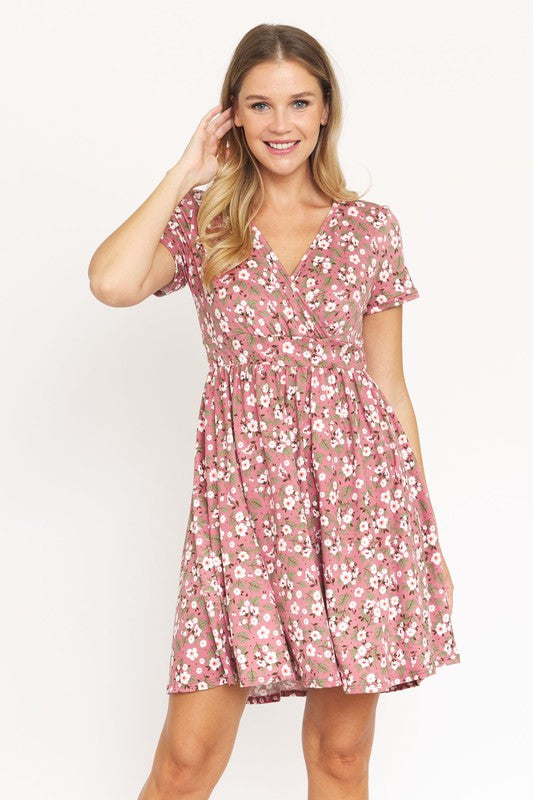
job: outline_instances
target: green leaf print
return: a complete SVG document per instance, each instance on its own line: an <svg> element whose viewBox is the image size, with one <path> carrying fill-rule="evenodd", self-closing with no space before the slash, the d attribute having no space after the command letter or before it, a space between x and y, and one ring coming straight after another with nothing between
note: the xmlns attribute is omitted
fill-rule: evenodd
<svg viewBox="0 0 533 800"><path fill-rule="evenodd" d="M260 508L262 507L262 503L261 501L257 499L252 498L248 501L248 505L251 507Z"/></svg>
<svg viewBox="0 0 533 800"><path fill-rule="evenodd" d="M346 604L350 602L352 598L349 594L343 593L338 599L336 604L339 609L343 608Z"/></svg>

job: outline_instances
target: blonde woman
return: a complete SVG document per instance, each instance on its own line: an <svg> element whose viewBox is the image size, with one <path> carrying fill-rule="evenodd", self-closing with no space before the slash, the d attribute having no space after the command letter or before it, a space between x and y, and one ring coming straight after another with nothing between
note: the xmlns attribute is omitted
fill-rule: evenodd
<svg viewBox="0 0 533 800"><path fill-rule="evenodd" d="M391 208L346 189L336 150L341 124L341 98L331 63L323 47L311 35L290 25L259 25L248 32L236 48L223 83L220 103L203 116L185 151L149 197L94 253L89 270L91 292L110 306L132 306L153 295L164 297L188 285L193 295L209 365L199 413L192 497L183 550L168 683L168 710L151 769L138 800L208 799L229 760L244 705L276 702L291 695L306 697L301 741L309 780L308 800L368 799L368 772L379 694L416 687L439 667L460 662L451 622L453 584L441 550L424 473L416 421L402 369L402 304L419 296L404 260L399 223Z"/></svg>

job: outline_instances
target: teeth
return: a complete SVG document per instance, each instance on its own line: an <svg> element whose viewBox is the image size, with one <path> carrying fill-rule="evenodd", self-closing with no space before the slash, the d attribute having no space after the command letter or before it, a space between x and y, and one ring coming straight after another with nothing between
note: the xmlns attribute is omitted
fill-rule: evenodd
<svg viewBox="0 0 533 800"><path fill-rule="evenodd" d="M269 146L274 148L275 149L287 149L293 146L297 142L281 143L276 143L268 142Z"/></svg>

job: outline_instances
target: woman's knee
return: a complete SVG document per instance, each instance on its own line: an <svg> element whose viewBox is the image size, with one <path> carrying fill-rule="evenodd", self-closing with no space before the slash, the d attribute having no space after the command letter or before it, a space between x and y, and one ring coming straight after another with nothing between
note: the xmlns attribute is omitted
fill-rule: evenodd
<svg viewBox="0 0 533 800"><path fill-rule="evenodd" d="M154 782L163 797L190 795L211 789L216 783L221 766L221 755L216 747L189 735L179 742L163 742L154 759L151 774Z"/></svg>
<svg viewBox="0 0 533 800"><path fill-rule="evenodd" d="M338 741L331 743L326 740L322 742L317 754L315 767L337 781L357 784L368 776L372 739L370 735L364 738L355 740L348 739L344 743Z"/></svg>
<svg viewBox="0 0 533 800"><path fill-rule="evenodd" d="M303 721L302 738L305 759L309 769L324 772L339 779L347 778L351 781L364 777L368 771L374 733L377 697L369 695L348 695L339 690L328 689L311 692L307 700Z"/></svg>
<svg viewBox="0 0 533 800"><path fill-rule="evenodd" d="M160 736L151 771L153 782L159 787L163 797L172 793L177 797L188 792L192 794L204 794L215 785L225 767L233 746L239 722L249 690L241 688L225 686L189 694L170 694L167 716Z"/></svg>

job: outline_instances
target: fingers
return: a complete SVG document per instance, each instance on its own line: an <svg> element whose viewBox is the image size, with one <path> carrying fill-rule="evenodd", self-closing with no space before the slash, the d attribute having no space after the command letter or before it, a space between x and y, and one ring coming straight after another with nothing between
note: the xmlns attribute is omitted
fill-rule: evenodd
<svg viewBox="0 0 533 800"><path fill-rule="evenodd" d="M231 105L221 112L222 105L220 102L208 112L201 120L199 127L207 138L205 141L209 153L216 156L222 138L234 124L232 117L233 109Z"/></svg>
<svg viewBox="0 0 533 800"><path fill-rule="evenodd" d="M217 113L219 112L222 105L223 104L219 103L216 106L211 109L202 117L201 122L200 124L207 123L208 120Z"/></svg>
<svg viewBox="0 0 533 800"><path fill-rule="evenodd" d="M200 123L200 126L206 127L214 122L219 123L228 118L228 117L232 112L232 106L230 106L222 112L220 110L223 104L219 103L206 114L202 119Z"/></svg>
<svg viewBox="0 0 533 800"><path fill-rule="evenodd" d="M227 125L228 123L232 124L233 122L231 117L233 109L230 107L223 112L222 112L208 123L208 127L212 125L216 128L217 131L222 127ZM226 127L226 131L228 128Z"/></svg>
<svg viewBox="0 0 533 800"><path fill-rule="evenodd" d="M214 147L216 152L218 149L220 141L231 128L235 124L232 118L223 119L224 115L226 118L231 109L227 109L224 113L220 115L217 119L213 121L216 125L215 129L207 131L209 137L208 142L208 147Z"/></svg>
<svg viewBox="0 0 533 800"><path fill-rule="evenodd" d="M216 137L220 138L234 125L233 119L227 119L225 122L221 123L213 133Z"/></svg>

